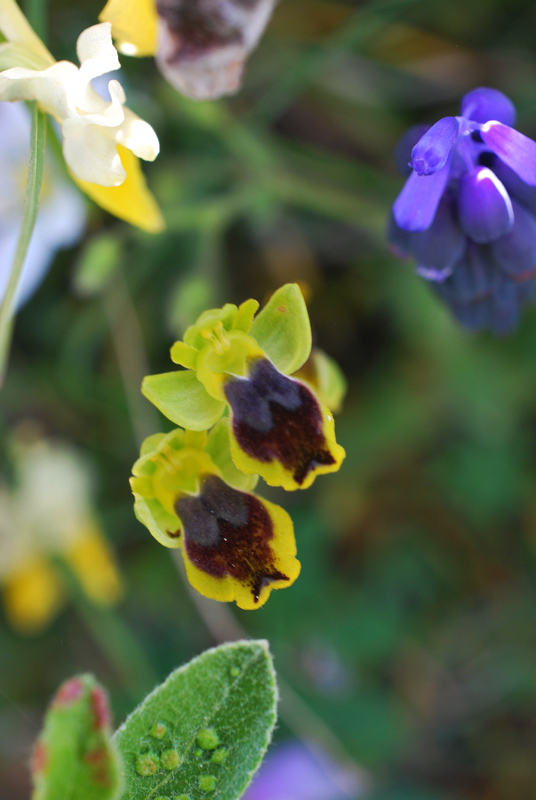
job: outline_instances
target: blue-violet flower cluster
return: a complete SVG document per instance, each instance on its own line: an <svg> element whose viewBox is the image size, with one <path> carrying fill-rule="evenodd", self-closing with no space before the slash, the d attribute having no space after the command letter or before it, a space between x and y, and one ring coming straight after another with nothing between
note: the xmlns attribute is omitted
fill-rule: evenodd
<svg viewBox="0 0 536 800"><path fill-rule="evenodd" d="M399 143L396 156L402 173L412 171L394 204L389 234L390 242L398 256L411 256L416 260L418 273L427 280L450 307L460 323L471 330L491 329L496 334L507 334L517 327L522 306L536 295L536 143L513 128L516 112L512 102L498 90L481 86L462 98L460 117L444 117L432 126L420 126L410 129Z"/></svg>

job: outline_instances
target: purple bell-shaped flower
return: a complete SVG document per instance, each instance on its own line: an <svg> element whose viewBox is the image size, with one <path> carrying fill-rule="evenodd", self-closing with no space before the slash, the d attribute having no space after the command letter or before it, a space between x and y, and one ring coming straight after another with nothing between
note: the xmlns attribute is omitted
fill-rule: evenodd
<svg viewBox="0 0 536 800"><path fill-rule="evenodd" d="M390 244L397 255L416 259L418 273L427 280L450 307L460 323L471 330L491 329L497 335L509 333L517 326L522 306L536 295L536 143L513 128L516 112L510 100L498 90L482 87L469 92L462 100L460 117L445 117L430 127L419 126L407 132L397 147L396 158L402 172L410 174L394 205L389 231Z"/></svg>

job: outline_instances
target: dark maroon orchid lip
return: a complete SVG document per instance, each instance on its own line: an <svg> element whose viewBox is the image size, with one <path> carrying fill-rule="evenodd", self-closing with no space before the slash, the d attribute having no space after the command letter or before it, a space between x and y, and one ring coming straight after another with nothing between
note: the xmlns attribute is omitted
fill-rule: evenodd
<svg viewBox="0 0 536 800"><path fill-rule="evenodd" d="M229 378L224 387L224 391L233 413L232 426L235 437L240 447L246 454L260 462L267 463L276 460L292 475L295 482L301 486L309 474L317 465L331 465L336 463L322 430L322 414L319 404L311 390L301 382L281 374L268 359L259 358L253 362L247 379Z"/></svg>
<svg viewBox="0 0 536 800"><path fill-rule="evenodd" d="M276 557L271 545L274 533L272 520L264 504L252 494L239 491L231 487L216 475L206 475L201 481L201 493L196 496L182 495L177 501L175 508L184 528L184 544L188 557L197 568L216 578L231 576L243 584L249 586L255 602L259 601L262 589L274 581L288 581L289 577L276 569Z"/></svg>
<svg viewBox="0 0 536 800"><path fill-rule="evenodd" d="M168 65L177 65L183 62L191 62L230 46L246 47L246 21L237 17L236 10L241 11L242 15L253 13L262 0L223 0L219 3L209 0L156 0L157 12L166 25L173 47L166 59Z"/></svg>
<svg viewBox="0 0 536 800"><path fill-rule="evenodd" d="M207 3L203 0L193 3L189 0L157 0L157 10L159 15L166 23L175 43L175 50L172 56L168 59L168 63L177 63L183 60L188 61L212 51L230 44L241 44L244 35L238 26L231 24L222 11L214 8L214 4L209 5L211 10L207 10Z"/></svg>

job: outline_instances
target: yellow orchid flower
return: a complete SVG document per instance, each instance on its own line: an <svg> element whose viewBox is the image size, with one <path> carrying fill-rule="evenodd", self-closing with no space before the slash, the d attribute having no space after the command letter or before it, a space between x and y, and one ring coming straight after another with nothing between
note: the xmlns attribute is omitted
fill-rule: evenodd
<svg viewBox="0 0 536 800"><path fill-rule="evenodd" d="M212 99L236 92L240 87L245 61L258 42L271 16L276 0L195 0L159 0L108 0L98 19L112 23L113 35L121 52L138 56L155 55L157 65L166 79L180 92L195 99Z"/></svg>
<svg viewBox="0 0 536 800"><path fill-rule="evenodd" d="M171 350L171 359L186 370L145 377L141 392L175 423L191 430L205 430L214 425L228 407L231 421L230 451L236 467L244 473L260 475L268 484L289 490L307 489L319 475L338 471L346 453L336 441L333 414L316 395L313 386L291 376L308 360L311 350L311 328L303 296L297 284L287 284L276 291L258 315L258 302L252 299L240 305L226 304L223 308L206 311L186 330L183 341L175 343Z"/></svg>
<svg viewBox="0 0 536 800"><path fill-rule="evenodd" d="M168 434L154 434L143 443L140 457L134 466L131 484L135 499L135 514L162 545L181 549L188 579L194 588L203 595L224 602L235 601L241 609L255 609L263 606L273 589L285 588L294 582L300 571L291 519L285 510L251 492L258 478L241 474L234 465L229 455L229 428L227 420L221 420L208 435L177 429Z"/></svg>
<svg viewBox="0 0 536 800"><path fill-rule="evenodd" d="M162 231L163 221L157 205L147 187L139 167L138 158L151 161L159 154L159 143L153 128L127 108L124 90L116 79L108 83L110 101L104 100L91 85L92 79L120 68L117 52L112 43L110 23L102 23L88 28L78 37L77 48L80 68L67 61L55 62L28 24L13 0L3 0L0 15L0 30L9 41L0 46L0 99L4 101L35 100L42 111L49 114L61 125L63 154L69 171L82 190L110 212L150 232Z"/></svg>

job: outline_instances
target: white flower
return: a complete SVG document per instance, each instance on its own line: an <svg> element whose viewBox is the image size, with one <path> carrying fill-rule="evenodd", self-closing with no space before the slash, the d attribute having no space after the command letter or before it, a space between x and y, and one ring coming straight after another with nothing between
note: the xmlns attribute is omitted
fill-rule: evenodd
<svg viewBox="0 0 536 800"><path fill-rule="evenodd" d="M43 278L57 249L74 245L83 233L86 217L85 205L78 191L68 182L60 178L54 170L54 164L46 160L40 209L15 297L15 304L18 308L31 296ZM26 107L18 104L0 103L0 173L2 177L0 184L0 302L4 294L9 278L9 273L16 249L23 205L30 133L30 117Z"/></svg>
<svg viewBox="0 0 536 800"><path fill-rule="evenodd" d="M78 69L72 62L60 61L45 69L39 70L17 67L0 72L0 101L36 100L41 109L51 115L61 126L63 137L63 152L66 163L73 174L79 180L108 187L119 186L126 180L126 173L117 150L117 145L122 145L144 160L153 161L159 153L159 142L151 126L125 107L125 95L119 82L115 80L109 82L110 101L106 101L92 88L91 79L120 68L117 52L112 43L110 23L101 23L85 30L78 38L77 53L81 65Z"/></svg>
<svg viewBox="0 0 536 800"><path fill-rule="evenodd" d="M15 439L15 443L20 451L18 459L18 488L10 492L0 482L0 581L29 560L45 553L63 553L69 550L88 529L94 526L90 499L92 487L87 465L78 452L66 444L42 439L23 445Z"/></svg>
<svg viewBox="0 0 536 800"><path fill-rule="evenodd" d="M80 453L65 442L43 439L37 439L27 442L21 437L15 441L15 459L18 479L17 498L20 518L28 528L37 531L50 550L60 552L65 551L80 534L92 524L92 506L93 476L89 465ZM33 433L29 424L28 429Z"/></svg>

